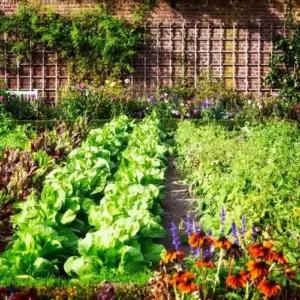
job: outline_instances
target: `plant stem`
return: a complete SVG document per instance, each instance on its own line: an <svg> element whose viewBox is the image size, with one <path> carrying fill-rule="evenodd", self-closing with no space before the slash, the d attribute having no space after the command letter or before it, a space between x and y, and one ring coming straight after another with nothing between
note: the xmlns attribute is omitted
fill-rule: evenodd
<svg viewBox="0 0 300 300"><path fill-rule="evenodd" d="M246 289L245 293L244 300L247 300L249 296L248 293L249 295L249 282L247 282Z"/></svg>
<svg viewBox="0 0 300 300"><path fill-rule="evenodd" d="M215 278L213 290L212 297L213 298L215 291L217 283L218 280L219 282L219 274L222 260L223 254L223 249L221 249L220 254L219 262L218 263L217 272Z"/></svg>

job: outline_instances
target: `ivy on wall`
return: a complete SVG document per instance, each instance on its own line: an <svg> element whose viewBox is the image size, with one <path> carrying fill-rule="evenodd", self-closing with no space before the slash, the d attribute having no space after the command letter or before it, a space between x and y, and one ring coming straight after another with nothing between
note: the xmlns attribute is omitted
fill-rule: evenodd
<svg viewBox="0 0 300 300"><path fill-rule="evenodd" d="M132 71L131 62L133 56L138 48L142 45L143 35L143 23L146 10L139 8L136 12L132 21L128 21L111 14L101 6L97 7L96 9L70 15L62 15L49 10L43 10L40 8L28 7L28 5L19 8L15 14L5 16L0 18L0 35L6 35L7 39L7 49L20 60L29 57L31 51L42 47L47 50L57 51L58 55L67 65L69 73L73 82L77 82L85 80L98 85L102 83L106 78L111 77L117 78L124 74Z"/></svg>
<svg viewBox="0 0 300 300"><path fill-rule="evenodd" d="M294 103L300 102L300 25L296 18L296 8L293 0L287 0L287 10L286 17L287 31L285 35L278 36L275 45L276 52L272 57L270 67L270 71L266 78L266 83L280 89L280 94L283 99L286 99Z"/></svg>

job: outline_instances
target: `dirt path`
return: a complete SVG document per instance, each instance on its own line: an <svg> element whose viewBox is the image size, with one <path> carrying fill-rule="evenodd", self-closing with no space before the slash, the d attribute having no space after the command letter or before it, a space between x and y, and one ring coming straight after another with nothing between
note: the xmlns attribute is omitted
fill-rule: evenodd
<svg viewBox="0 0 300 300"><path fill-rule="evenodd" d="M192 207L192 200L193 200L189 194L188 185L182 183L179 175L175 168L174 163L174 159L170 157L169 164L169 168L167 174L165 197L162 206L164 213L163 225L167 233L167 237L159 240L168 250L173 248L172 242L171 223L174 222L177 226L181 225L179 232L180 235L185 233L185 225L186 215L190 214L192 220L195 215L195 211ZM186 251L188 250L188 245L182 249Z"/></svg>

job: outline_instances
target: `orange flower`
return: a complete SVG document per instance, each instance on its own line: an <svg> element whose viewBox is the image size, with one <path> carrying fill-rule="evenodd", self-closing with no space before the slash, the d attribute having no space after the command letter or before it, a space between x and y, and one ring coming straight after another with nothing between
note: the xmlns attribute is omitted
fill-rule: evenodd
<svg viewBox="0 0 300 300"><path fill-rule="evenodd" d="M256 243L252 245L249 246L248 249L249 254L254 258L264 258L266 261L273 262L275 261L276 253L276 252L272 250L273 246L273 244L272 243L268 241L264 241L263 243Z"/></svg>
<svg viewBox="0 0 300 300"><path fill-rule="evenodd" d="M177 287L182 293L189 294L193 292L198 290L198 285L196 283L192 282L181 282Z"/></svg>
<svg viewBox="0 0 300 300"><path fill-rule="evenodd" d="M263 282L262 280L258 286L259 291L263 294L269 297L276 296L280 293L281 289L280 285L273 281L263 280Z"/></svg>
<svg viewBox="0 0 300 300"><path fill-rule="evenodd" d="M286 268L284 271L285 275L290 279L294 279L296 275L296 272L290 268Z"/></svg>
<svg viewBox="0 0 300 300"><path fill-rule="evenodd" d="M202 248L206 248L212 245L213 245L214 241L212 237L211 236L207 236L202 230L201 232L195 233L189 237L189 244L194 248L198 248L198 247Z"/></svg>
<svg viewBox="0 0 300 300"><path fill-rule="evenodd" d="M243 288L246 286L249 274L245 271L242 271L238 273L239 274L228 276L226 279L226 284L231 287L235 289L238 289Z"/></svg>
<svg viewBox="0 0 300 300"><path fill-rule="evenodd" d="M288 259L284 256L282 251L278 252L274 252L274 261L281 264L286 264L288 263Z"/></svg>
<svg viewBox="0 0 300 300"><path fill-rule="evenodd" d="M196 277L196 275L191 272L185 271L187 272L179 272L174 274L173 277L173 285L177 286L178 289L182 292L186 294L189 294L197 290L198 289L198 285L194 282L194 280Z"/></svg>
<svg viewBox="0 0 300 300"><path fill-rule="evenodd" d="M248 251L251 256L255 258L261 258L265 256L270 250L271 249L269 244L264 244L268 247L263 247L265 246L261 243L257 243L253 244L248 247Z"/></svg>
<svg viewBox="0 0 300 300"><path fill-rule="evenodd" d="M174 274L172 279L171 282L172 285L177 286L179 283L184 282L190 281L195 279L196 277L196 275L191 272L187 271L180 271Z"/></svg>
<svg viewBox="0 0 300 300"><path fill-rule="evenodd" d="M231 244L231 242L227 240L227 238L223 236L218 240L216 240L214 244L216 248L218 248L228 250L230 248Z"/></svg>
<svg viewBox="0 0 300 300"><path fill-rule="evenodd" d="M249 261L247 265L248 269L250 272L252 279L261 278L262 278L268 275L269 271L269 265L262 261Z"/></svg>
<svg viewBox="0 0 300 300"><path fill-rule="evenodd" d="M216 266L214 262L207 260L200 260L196 262L195 266L197 267L201 267L214 268Z"/></svg>
<svg viewBox="0 0 300 300"><path fill-rule="evenodd" d="M173 250L172 251L168 251L162 254L162 260L164 264L172 263L177 262L181 262L183 259L185 255L183 251Z"/></svg>

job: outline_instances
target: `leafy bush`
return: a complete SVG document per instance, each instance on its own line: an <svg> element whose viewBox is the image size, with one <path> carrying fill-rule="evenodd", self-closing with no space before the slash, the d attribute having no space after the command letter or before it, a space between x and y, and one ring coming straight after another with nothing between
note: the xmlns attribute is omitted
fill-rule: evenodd
<svg viewBox="0 0 300 300"><path fill-rule="evenodd" d="M98 86L108 77L113 76L118 78L121 74L131 72L131 60L143 37L141 20L133 20L130 22L111 14L101 6L96 9L70 15L64 15L32 6L25 5L20 6L15 14L6 15L0 18L0 34L6 34L8 39L8 44L9 50L21 59L29 55L30 49L38 48L42 45L49 50L57 51L60 59L65 60L72 80L79 83L82 80L87 80Z"/></svg>
<svg viewBox="0 0 300 300"><path fill-rule="evenodd" d="M199 200L197 204L202 223L205 227L218 228L219 224L218 213L223 204L228 212L228 220L235 220L240 219L244 213L251 222L268 231L270 236L279 241L279 246L289 251L290 258L297 254L295 250L299 247L299 210L298 206L299 174L297 167L300 162L299 151L300 136L296 125L281 121L271 121L265 125L247 126L238 131L229 132L220 126L213 124L197 128L193 124L186 122L180 124L176 134L176 139L179 157L177 163L179 168L191 183Z"/></svg>
<svg viewBox="0 0 300 300"><path fill-rule="evenodd" d="M90 120L99 119L110 119L124 114L130 117L138 117L140 118L144 116L146 111L145 109L146 103L138 100L132 100L132 93L131 89L126 81L122 82L118 81L108 81L108 79L100 89L94 89L81 83L78 88L72 87L68 87L63 90L61 94L61 99L59 104L65 116L70 119L85 115L89 117Z"/></svg>
<svg viewBox="0 0 300 300"><path fill-rule="evenodd" d="M6 94L5 99L4 106L7 113L9 113L12 118L18 120L35 120L39 118L39 104L40 106L39 100L36 99L33 94L30 98L19 96L12 95Z"/></svg>
<svg viewBox="0 0 300 300"><path fill-rule="evenodd" d="M266 78L266 82L281 90L280 91L280 96L285 99L294 104L299 102L300 84L299 86L300 66L300 62L299 58L300 50L300 27L294 14L292 1L288 1L287 10L287 33L283 36L278 36L275 45L275 52L272 57L270 67L270 71Z"/></svg>

